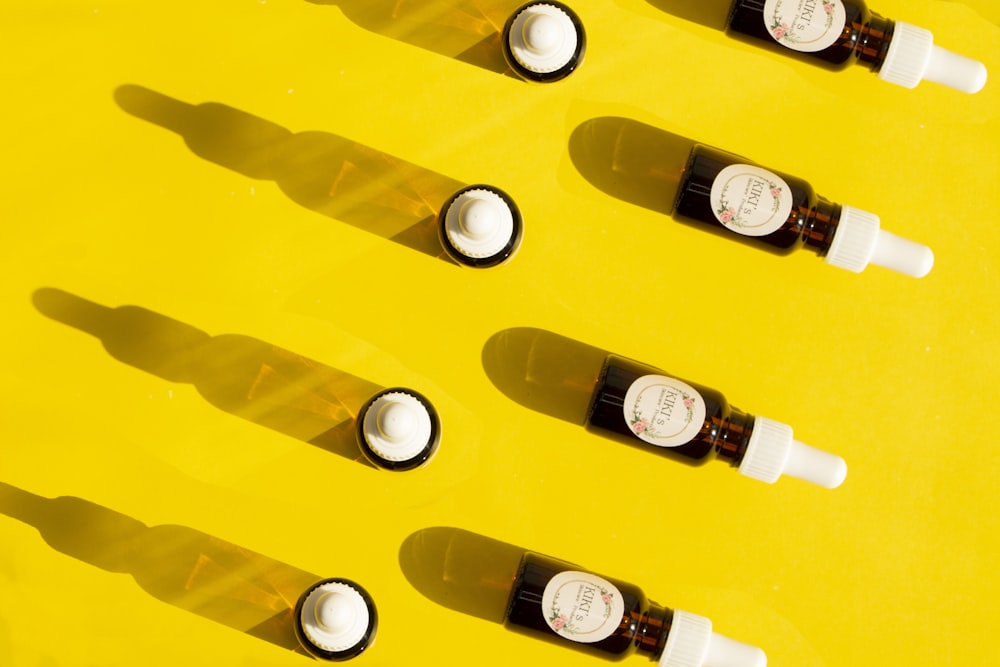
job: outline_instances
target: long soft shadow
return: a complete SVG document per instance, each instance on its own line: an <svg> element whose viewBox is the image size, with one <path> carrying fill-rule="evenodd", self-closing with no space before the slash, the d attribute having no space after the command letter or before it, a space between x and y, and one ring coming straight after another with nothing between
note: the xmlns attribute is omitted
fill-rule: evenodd
<svg viewBox="0 0 1000 667"><path fill-rule="evenodd" d="M723 30L726 25L734 0L646 0L653 6L665 12L682 19L703 25L713 29Z"/></svg>
<svg viewBox="0 0 1000 667"><path fill-rule="evenodd" d="M141 588L156 599L288 649L303 653L295 637L293 612L297 597L321 577L185 526L173 525L148 526L129 516L77 497L69 496L45 498L0 481L0 513L34 526L53 549L106 571L130 575Z"/></svg>
<svg viewBox="0 0 1000 667"><path fill-rule="evenodd" d="M192 152L204 159L254 179L274 181L285 195L303 207L391 240L419 252L448 261L438 238L436 219L439 210L451 196L466 184L337 135L318 131L294 133L282 126L227 105L213 102L190 104L137 85L124 85L115 90L116 103L127 113L179 134Z"/></svg>
<svg viewBox="0 0 1000 667"><path fill-rule="evenodd" d="M366 380L254 338L237 334L211 335L190 325L138 306L107 307L58 289L42 288L33 294L34 305L43 315L97 337L111 356L124 363L172 382L192 384L206 401L223 411L366 465L370 465L361 453L355 435L356 415L367 399L384 388Z"/></svg>
<svg viewBox="0 0 1000 667"><path fill-rule="evenodd" d="M578 425L585 423L591 397L604 361L609 352L545 330L527 327L504 329L490 337L483 347L481 358L485 372L494 385L510 399L527 408Z"/></svg>
<svg viewBox="0 0 1000 667"><path fill-rule="evenodd" d="M433 527L420 530L407 537L399 550L399 563L404 576L415 589L433 602L458 612L499 623L503 622L512 584L525 551L519 547L458 528L446 527Z"/></svg>
<svg viewBox="0 0 1000 667"><path fill-rule="evenodd" d="M582 122L572 133L569 142L571 160L579 173L595 187L613 197L667 215L672 213L681 177L689 156L696 142L685 137L625 117L599 117Z"/></svg>
<svg viewBox="0 0 1000 667"><path fill-rule="evenodd" d="M500 74L517 78L509 69L503 56L500 40L502 30L507 18L527 0L306 0L312 4L336 6L351 21L365 30Z"/></svg>

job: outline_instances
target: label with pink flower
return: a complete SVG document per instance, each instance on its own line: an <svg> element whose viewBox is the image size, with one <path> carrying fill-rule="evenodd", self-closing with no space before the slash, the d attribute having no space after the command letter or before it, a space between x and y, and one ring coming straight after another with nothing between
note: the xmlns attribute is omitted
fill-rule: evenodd
<svg viewBox="0 0 1000 667"><path fill-rule="evenodd" d="M592 643L600 641L611 635L619 625L624 614L624 599L619 590L610 582L594 574L576 571L565 571L557 574L547 583L542 596L542 609L547 623L554 632L567 639L582 643Z"/></svg>
<svg viewBox="0 0 1000 667"><path fill-rule="evenodd" d="M705 420L706 410L704 399L697 390L680 380L662 375L647 375L636 379L626 392L623 408L625 419L635 436L648 443L662 447L675 447L688 443L697 436Z"/></svg>
<svg viewBox="0 0 1000 667"><path fill-rule="evenodd" d="M841 0L766 0L764 6L764 19L771 35L778 43L790 49L802 52L816 52L827 48L835 43L840 36L846 23L846 11Z"/></svg>
<svg viewBox="0 0 1000 667"><path fill-rule="evenodd" d="M710 193L710 200L716 218L730 230L748 236L764 236L777 230L786 222L792 209L792 193L787 183L774 173L754 165L734 164L724 168L715 176Z"/></svg>

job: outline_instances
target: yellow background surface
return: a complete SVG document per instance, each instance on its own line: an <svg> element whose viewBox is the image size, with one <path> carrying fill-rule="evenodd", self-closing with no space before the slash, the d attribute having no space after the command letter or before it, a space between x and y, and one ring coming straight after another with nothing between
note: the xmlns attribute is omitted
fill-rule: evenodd
<svg viewBox="0 0 1000 667"><path fill-rule="evenodd" d="M540 86L505 75L495 35L515 1L237 0L150 2L19 2L3 18L3 331L0 521L0 664L18 667L172 665L284 666L309 664L287 644L281 615L311 580L331 576L354 578L372 592L380 612L379 636L360 665L594 665L601 660L504 630L493 593L470 588L469 563L451 562L451 543L491 543L478 566L529 548L638 585L656 602L711 617L717 631L766 649L771 665L990 665L997 606L996 378L1000 375L1000 241L995 220L1000 191L1000 87L995 80L973 97L925 82L914 91L893 87L861 68L835 74L728 39L695 4L652 0L576 1L590 40L582 69L562 83ZM586 177L584 171L652 164L669 178L676 165L648 154L617 155L581 129L644 127L704 142L810 181L827 199L880 213L885 228L932 246L938 263L919 281L875 267L857 275L831 267L806 250L783 259L671 221L656 190ZM787 478L772 486L747 479L719 462L694 469L590 434L571 418L587 398L574 394L563 403L541 394L558 368L593 376L600 359L582 352L574 366L555 357L574 348L614 351L723 391L735 406L794 425L798 439L842 455L851 467L846 484L832 492ZM397 233L422 229L452 189L479 181L501 187L519 203L527 225L521 252L507 266L479 272L442 261L432 243ZM423 470L396 475L364 465L350 441L351 414L373 387L417 388L439 407L445 433L438 457ZM881 14L932 29L939 44L981 60L1000 78L1000 30L995 3L881 0Z"/></svg>

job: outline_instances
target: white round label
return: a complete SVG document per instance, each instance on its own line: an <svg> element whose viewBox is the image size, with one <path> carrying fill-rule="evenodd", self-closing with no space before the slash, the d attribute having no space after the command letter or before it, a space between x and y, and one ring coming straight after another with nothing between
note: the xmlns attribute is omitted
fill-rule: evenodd
<svg viewBox="0 0 1000 667"><path fill-rule="evenodd" d="M788 48L802 52L815 52L820 51L834 44L840 36L846 23L846 12L842 0L766 0L764 6L764 19L771 35L778 43Z"/></svg>
<svg viewBox="0 0 1000 667"><path fill-rule="evenodd" d="M553 631L564 638L581 643L592 643L600 641L611 635L620 624L624 613L624 600L621 593L613 584L594 574L575 571L565 571L556 575L547 583L542 596L542 606L546 622Z"/></svg>
<svg viewBox="0 0 1000 667"><path fill-rule="evenodd" d="M648 443L662 447L676 447L691 441L700 431L705 419L706 409L703 397L691 386L677 379L659 375L647 375L636 379L626 393L623 409L625 418L635 436Z"/></svg>
<svg viewBox="0 0 1000 667"><path fill-rule="evenodd" d="M786 222L792 209L792 194L786 182L774 173L753 165L735 164L726 167L719 172L713 182L710 194L710 199L715 217L729 230L748 236L764 236L777 230Z"/></svg>

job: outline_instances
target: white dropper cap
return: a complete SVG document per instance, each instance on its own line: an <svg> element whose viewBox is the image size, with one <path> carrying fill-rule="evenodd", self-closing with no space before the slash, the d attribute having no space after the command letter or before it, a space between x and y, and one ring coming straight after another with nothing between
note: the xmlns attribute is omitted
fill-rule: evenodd
<svg viewBox="0 0 1000 667"><path fill-rule="evenodd" d="M510 53L519 64L529 71L544 74L555 72L569 64L573 59L579 40L577 29L569 15L559 7L543 3L536 3L523 8L513 21L508 36Z"/></svg>
<svg viewBox="0 0 1000 667"><path fill-rule="evenodd" d="M408 461L418 456L430 445L433 435L433 420L425 405L413 395L400 391L392 391L379 395L369 407L364 416L362 428L363 437L374 454L387 461L394 462Z"/></svg>
<svg viewBox="0 0 1000 667"><path fill-rule="evenodd" d="M871 263L917 278L923 277L929 273L934 264L934 255L929 247L880 229L880 218L872 213L848 206L842 206L840 218L831 245L826 254L826 263L855 272L861 272Z"/></svg>
<svg viewBox="0 0 1000 667"><path fill-rule="evenodd" d="M498 254L507 247L515 233L514 213L504 199L496 193L484 188L474 188L463 192L453 200L446 213L444 221L444 231L448 240L455 249L464 256L475 259L487 258Z"/></svg>
<svg viewBox="0 0 1000 667"><path fill-rule="evenodd" d="M878 74L879 78L907 88L914 88L924 79L945 85L966 93L976 93L984 87L987 80L987 70L983 63L957 54L933 44L933 34L928 30L902 22L896 21L888 50Z"/></svg>
<svg viewBox="0 0 1000 667"><path fill-rule="evenodd" d="M371 618L365 597L357 590L345 583L339 582L327 582L312 590L302 605L300 618L303 634L314 644L325 651L340 653L352 649L365 639L369 632Z"/></svg>
<svg viewBox="0 0 1000 667"><path fill-rule="evenodd" d="M752 478L769 483L775 482L784 474L828 488L836 488L842 484L847 474L847 464L841 457L794 440L792 428L785 424L759 416L755 418L749 444L739 467L739 472Z"/></svg>
<svg viewBox="0 0 1000 667"><path fill-rule="evenodd" d="M665 646L658 663L658 667L765 667L767 663L766 655L760 648L737 641L713 632L710 619L680 610L675 610Z"/></svg>

